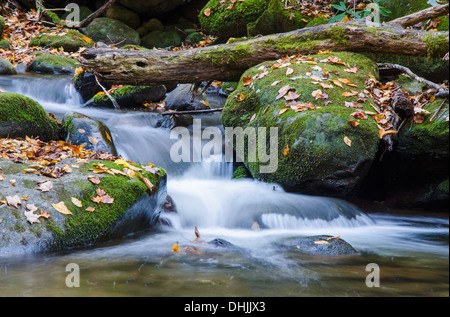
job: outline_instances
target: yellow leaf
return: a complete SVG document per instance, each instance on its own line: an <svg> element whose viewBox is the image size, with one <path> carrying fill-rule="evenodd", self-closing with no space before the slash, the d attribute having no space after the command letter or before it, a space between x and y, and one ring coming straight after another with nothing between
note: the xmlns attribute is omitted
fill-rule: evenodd
<svg viewBox="0 0 450 317"><path fill-rule="evenodd" d="M340 22L345 22L350 21L350 20L346 14L344 17Z"/></svg>
<svg viewBox="0 0 450 317"><path fill-rule="evenodd" d="M82 207L82 202L76 198L75 197L71 197L71 199L72 203L78 207Z"/></svg>
<svg viewBox="0 0 450 317"><path fill-rule="evenodd" d="M180 251L179 247L177 243L175 243L172 248L173 252L179 252Z"/></svg>
<svg viewBox="0 0 450 317"><path fill-rule="evenodd" d="M123 159L117 159L113 162L118 165L128 166L128 163Z"/></svg>
<svg viewBox="0 0 450 317"><path fill-rule="evenodd" d="M72 212L68 209L63 201L60 202L54 205L52 202L52 205L56 210L62 214L72 214Z"/></svg>
<svg viewBox="0 0 450 317"><path fill-rule="evenodd" d="M351 147L351 145L352 141L346 136L344 136L344 143L350 147Z"/></svg>
<svg viewBox="0 0 450 317"><path fill-rule="evenodd" d="M147 188L151 190L150 191L152 190L153 186L153 184L149 181L151 180L149 180L141 175L141 174L138 173L139 178L143 181Z"/></svg>
<svg viewBox="0 0 450 317"><path fill-rule="evenodd" d="M283 114L284 113L290 109L291 108L284 108L280 110L278 114L279 115Z"/></svg>
<svg viewBox="0 0 450 317"><path fill-rule="evenodd" d="M316 244L329 244L329 242L324 240L318 240L313 242Z"/></svg>
<svg viewBox="0 0 450 317"><path fill-rule="evenodd" d="M75 75L78 75L84 73L84 71L82 67L77 67L75 70Z"/></svg>
<svg viewBox="0 0 450 317"><path fill-rule="evenodd" d="M387 131L383 129L380 129L379 132L380 139L382 139L385 135L390 134L396 133L399 131L393 130L389 130Z"/></svg>
<svg viewBox="0 0 450 317"><path fill-rule="evenodd" d="M286 146L283 151L284 156L290 155L289 154L289 150L290 152L289 145L286 145Z"/></svg>

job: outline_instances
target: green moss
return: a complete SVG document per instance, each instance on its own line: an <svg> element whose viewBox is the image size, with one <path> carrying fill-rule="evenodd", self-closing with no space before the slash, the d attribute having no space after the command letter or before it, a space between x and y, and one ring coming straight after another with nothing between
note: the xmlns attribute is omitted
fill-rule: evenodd
<svg viewBox="0 0 450 317"><path fill-rule="evenodd" d="M0 136L18 137L33 136L40 136L42 140L57 140L59 135L58 126L55 120L51 118L37 102L23 95L12 93L0 93ZM16 124L20 124L19 128Z"/></svg>
<svg viewBox="0 0 450 317"><path fill-rule="evenodd" d="M0 40L0 49L10 49L11 47L9 40L5 39L1 39L3 40ZM1 31L0 33L1 35Z"/></svg>
<svg viewBox="0 0 450 317"><path fill-rule="evenodd" d="M310 56L316 58L316 65L291 63L290 67L295 71L290 76L286 76L286 68L270 69L274 62L265 62L250 69L244 73L243 77L252 77L262 72L257 69L264 66L269 70L269 75L253 81L253 87L244 86L241 80L236 90L229 96L222 114L223 127L265 127L267 132L270 127L277 127L279 132L278 149L278 170L274 173L263 174L259 172L260 162L248 162L247 153L236 153L245 159L245 164L254 177L265 181L286 184L296 184L309 179L330 177L339 168L361 165L361 171L356 169L357 178L364 174L367 167L364 162L370 162L375 156L378 146L378 129L374 120L370 116L365 120L358 120L349 115L356 109L343 106L346 101L356 101L358 96L344 97L341 92L353 90L362 91L365 87L365 80L369 73L378 77L378 69L374 62L359 54L343 52ZM295 88L296 92L302 96L297 101L313 104L321 108L301 112L287 111L279 116L279 111L285 108L286 101L282 98L276 101L278 89L286 85ZM358 86L341 88L336 86L332 89L325 89L311 83L311 79L303 74L313 71L317 65L331 74L331 79L346 78ZM356 74L342 72L346 66L319 62L329 56L337 56L351 66L357 66L358 70ZM316 100L312 95L313 90L321 89L327 94L329 98ZM373 111L369 100L362 105L364 110ZM343 140L346 135L352 142L351 147L347 146ZM359 126L354 127L349 124L349 120L359 121ZM245 97L243 101L236 100L236 95L242 93ZM287 145L290 149L289 155L283 155ZM276 81L280 81L273 89L271 84ZM256 112L256 118L249 123L249 120Z"/></svg>
<svg viewBox="0 0 450 317"><path fill-rule="evenodd" d="M345 30L343 26L334 26L334 27L327 29L324 33L324 35L328 37L335 43L339 45L345 45L345 46L350 44L348 39L346 37Z"/></svg>
<svg viewBox="0 0 450 317"><path fill-rule="evenodd" d="M449 50L449 45L448 36L442 35L428 34L424 39L427 46L427 56L430 57L440 57L442 58Z"/></svg>
<svg viewBox="0 0 450 317"><path fill-rule="evenodd" d="M26 231L26 230L25 226L18 222L16 222L14 226L14 230L18 232L18 233L22 233Z"/></svg>
<svg viewBox="0 0 450 317"><path fill-rule="evenodd" d="M250 173L244 165L240 165L234 172L232 178L235 179L251 178L251 174Z"/></svg>
<svg viewBox="0 0 450 317"><path fill-rule="evenodd" d="M61 198L65 203L68 208L73 214L66 217L64 224L64 229L54 223L47 224L47 228L52 231L56 246L62 247L84 245L95 242L109 226L122 216L140 197L150 194L149 190L139 177L131 178L125 176L109 174L101 177L101 183L97 185L84 181L71 185L83 194L79 198L84 207L78 207L72 203L70 191L61 193ZM139 172L142 176L147 178L154 186L151 193L158 191L161 177L165 177L165 171L161 169L160 175L154 174L144 171ZM97 196L96 189L102 189L115 200L112 204L94 203L92 198ZM107 167L122 170L124 166L119 166L113 162L105 161L100 161ZM88 164L84 169L92 169L96 168L95 163L100 163L95 161ZM88 212L84 210L89 206L95 208L95 212Z"/></svg>
<svg viewBox="0 0 450 317"><path fill-rule="evenodd" d="M31 71L43 73L56 74L63 74L74 73L75 69L81 64L75 59L62 56L45 53L39 55L35 57L31 64L27 65L27 71Z"/></svg>
<svg viewBox="0 0 450 317"><path fill-rule="evenodd" d="M125 45L121 47L120 48L120 49L133 50L150 50L147 48L139 45L135 45L127 44L129 45Z"/></svg>
<svg viewBox="0 0 450 317"><path fill-rule="evenodd" d="M232 10L227 9L228 5L222 5L221 0L210 0L201 11L199 15L199 22L203 29L205 29L206 33L223 38L243 36L247 34L247 23L256 21L268 6L270 0L255 0L237 1ZM208 8L210 11L210 15L206 16L203 12Z"/></svg>
<svg viewBox="0 0 450 317"><path fill-rule="evenodd" d="M29 46L36 46L57 48L63 47L64 50L68 52L73 52L77 51L81 47L93 47L94 43L92 40L81 33L75 30L65 30L56 34L52 33L41 33L33 38L31 40Z"/></svg>

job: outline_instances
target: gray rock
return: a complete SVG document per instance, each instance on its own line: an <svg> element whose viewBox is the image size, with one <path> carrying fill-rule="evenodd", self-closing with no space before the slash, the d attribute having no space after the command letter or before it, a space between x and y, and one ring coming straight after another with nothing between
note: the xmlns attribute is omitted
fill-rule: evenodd
<svg viewBox="0 0 450 317"><path fill-rule="evenodd" d="M86 27L85 31L86 35L92 39L97 42L102 42L109 45L113 44L122 46L130 44L133 45L140 45L140 38L139 34L134 30L122 22L109 18L103 17L101 18L96 18Z"/></svg>
<svg viewBox="0 0 450 317"><path fill-rule="evenodd" d="M17 74L17 73L13 65L8 61L6 59L0 58L0 75L13 75Z"/></svg>
<svg viewBox="0 0 450 317"><path fill-rule="evenodd" d="M189 84L180 84L172 91L168 94L165 100L165 105L166 109L171 110L179 111L192 110L200 110L210 108L205 105L200 101L206 101L206 98L204 94L199 97L195 97L191 102L192 90L193 85Z"/></svg>
<svg viewBox="0 0 450 317"><path fill-rule="evenodd" d="M117 152L109 128L101 122L75 112L69 112L64 115L62 122L65 138L65 141L74 145L78 145L85 144L84 148L89 150L107 152L117 157ZM96 140L93 142L90 140Z"/></svg>
<svg viewBox="0 0 450 317"><path fill-rule="evenodd" d="M318 236L313 236L298 238L293 238L285 240L279 244L282 246L305 254L320 255L336 256L353 255L358 255L359 253L348 243L345 240L327 235L316 235Z"/></svg>

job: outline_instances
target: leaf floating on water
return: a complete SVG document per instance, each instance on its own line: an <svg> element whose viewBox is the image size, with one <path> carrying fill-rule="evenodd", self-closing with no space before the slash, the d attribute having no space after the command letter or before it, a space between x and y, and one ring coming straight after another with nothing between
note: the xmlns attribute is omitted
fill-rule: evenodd
<svg viewBox="0 0 450 317"><path fill-rule="evenodd" d="M52 202L52 205L56 210L62 214L69 214L71 215L72 213L66 206L64 202L65 201L58 202L60 203L54 204Z"/></svg>
<svg viewBox="0 0 450 317"><path fill-rule="evenodd" d="M172 251L175 252L179 252L180 250L179 245L178 247L178 243L175 243L172 248Z"/></svg>

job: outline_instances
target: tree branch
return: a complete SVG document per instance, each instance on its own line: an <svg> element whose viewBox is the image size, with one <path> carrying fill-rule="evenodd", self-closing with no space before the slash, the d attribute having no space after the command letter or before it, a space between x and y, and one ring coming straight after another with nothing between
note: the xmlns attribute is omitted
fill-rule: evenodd
<svg viewBox="0 0 450 317"><path fill-rule="evenodd" d="M88 25L93 20L101 15L114 4L116 0L110 0L97 10L91 14L84 20L79 23L78 28L84 27Z"/></svg>
<svg viewBox="0 0 450 317"><path fill-rule="evenodd" d="M395 19L386 24L398 24L403 27L407 27L418 23L425 20L432 19L445 15L449 13L449 3L444 5L437 5L432 7L412 14L402 17Z"/></svg>

